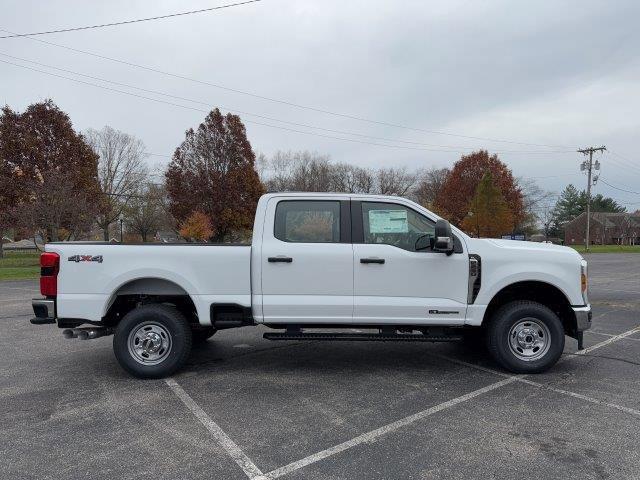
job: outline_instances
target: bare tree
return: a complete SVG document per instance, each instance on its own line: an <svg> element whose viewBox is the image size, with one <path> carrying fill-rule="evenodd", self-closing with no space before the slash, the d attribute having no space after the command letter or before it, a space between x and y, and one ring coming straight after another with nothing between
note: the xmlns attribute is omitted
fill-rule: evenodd
<svg viewBox="0 0 640 480"><path fill-rule="evenodd" d="M450 171L448 168L439 168L433 167L429 169L421 171L417 174L418 176L417 184L412 195L417 202L422 205L427 207L431 207L444 183Z"/></svg>
<svg viewBox="0 0 640 480"><path fill-rule="evenodd" d="M163 224L165 218L163 212L163 197L167 197L163 187L156 184L148 183L139 188L135 196L132 196L124 212L125 217L128 230L140 235L143 242L147 242L149 237L155 233Z"/></svg>
<svg viewBox="0 0 640 480"><path fill-rule="evenodd" d="M101 189L104 195L97 221L98 226L102 229L104 240L109 240L109 227L121 215L129 200L149 173L144 162L145 156L145 147L142 141L130 135L106 126L102 130L98 131L91 129L87 132L87 140L94 152L99 156L98 177Z"/></svg>
<svg viewBox="0 0 640 480"><path fill-rule="evenodd" d="M68 174L55 170L50 170L42 173L42 181L34 186L31 201L22 205L18 214L18 224L26 230L33 234L40 233L45 240L53 241L75 239L86 237L93 223L94 210L92 200L85 191L73 189L73 183Z"/></svg>
<svg viewBox="0 0 640 480"><path fill-rule="evenodd" d="M333 164L331 173L332 181L332 191L350 193L370 193L374 190L375 184L375 179L374 172L368 169L343 163Z"/></svg>
<svg viewBox="0 0 640 480"><path fill-rule="evenodd" d="M332 167L327 156L307 151L293 152L287 152L277 151L268 162L263 174L265 184L268 190L279 191L332 191Z"/></svg>
<svg viewBox="0 0 640 480"><path fill-rule="evenodd" d="M536 226L540 221L544 225L547 220L545 235L549 233L551 223L551 219L546 217L551 213L541 209L543 204L547 204L554 196L553 192L543 190L533 179L518 177L516 180L517 187L521 190L522 196L524 216L520 223L514 228L529 234L534 233Z"/></svg>
<svg viewBox="0 0 640 480"><path fill-rule="evenodd" d="M259 156L261 179L269 191L305 191L328 192L361 193L378 193L390 195L413 196L413 191L418 179L418 173L411 172L404 168L384 168L376 170L360 167L344 163L331 163L329 156L306 151L296 152L286 152L278 151L270 159L263 155ZM442 169L445 174L447 169Z"/></svg>
<svg viewBox="0 0 640 480"><path fill-rule="evenodd" d="M377 189L379 194L386 195L390 195L405 196L413 188L417 181L417 177L415 173L409 173L405 167L396 168L392 167L387 168L382 168L377 171Z"/></svg>

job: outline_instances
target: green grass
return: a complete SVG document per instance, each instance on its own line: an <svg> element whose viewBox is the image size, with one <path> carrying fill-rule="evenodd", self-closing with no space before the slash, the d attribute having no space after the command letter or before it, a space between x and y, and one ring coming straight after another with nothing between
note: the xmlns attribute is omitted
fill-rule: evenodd
<svg viewBox="0 0 640 480"><path fill-rule="evenodd" d="M34 279L38 278L40 273L39 260L40 252L10 252L4 251L4 257L0 259L0 281L5 280L11 280Z"/></svg>
<svg viewBox="0 0 640 480"><path fill-rule="evenodd" d="M591 253L640 253L640 245L632 245L634 246L626 245L591 245L589 251ZM584 245L572 245L572 247L582 254L586 252Z"/></svg>

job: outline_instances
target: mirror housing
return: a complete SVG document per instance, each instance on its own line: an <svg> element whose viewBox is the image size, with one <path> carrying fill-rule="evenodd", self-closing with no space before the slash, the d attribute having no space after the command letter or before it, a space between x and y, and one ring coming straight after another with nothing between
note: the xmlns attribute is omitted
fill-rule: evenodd
<svg viewBox="0 0 640 480"><path fill-rule="evenodd" d="M446 255L451 255L454 250L454 245L453 236L449 222L443 219L436 220L435 231L435 237L433 249L434 252L439 252L446 253Z"/></svg>

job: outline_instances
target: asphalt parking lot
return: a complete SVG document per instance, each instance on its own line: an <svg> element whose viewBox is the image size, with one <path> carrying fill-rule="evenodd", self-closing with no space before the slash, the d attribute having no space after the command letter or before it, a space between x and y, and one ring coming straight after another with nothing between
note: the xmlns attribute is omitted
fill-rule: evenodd
<svg viewBox="0 0 640 480"><path fill-rule="evenodd" d="M513 376L501 370L480 350L461 344L350 343L281 343L262 340L263 328L247 328L220 332L205 345L196 349L187 367L172 379L143 381L130 378L119 368L111 351L111 337L88 341L64 340L57 326L30 326L30 297L38 295L36 281L0 282L0 479L70 478L240 479L253 478L367 479L580 478L585 479L640 478L640 254L601 254L590 256L590 293L594 311L594 328L585 335L587 349L576 355L576 342L568 339L564 357L551 371L537 376Z"/></svg>

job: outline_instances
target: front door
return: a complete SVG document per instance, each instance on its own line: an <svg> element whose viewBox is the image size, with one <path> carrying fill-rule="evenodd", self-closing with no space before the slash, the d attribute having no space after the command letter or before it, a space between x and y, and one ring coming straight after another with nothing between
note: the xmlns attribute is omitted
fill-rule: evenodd
<svg viewBox="0 0 640 480"><path fill-rule="evenodd" d="M350 210L348 198L336 199L301 200L273 197L268 204L266 218L275 218L274 229L264 228L261 261L264 323L351 323L353 312L353 249L351 241Z"/></svg>
<svg viewBox="0 0 640 480"><path fill-rule="evenodd" d="M463 324L466 312L468 285L468 257L458 241L458 253L449 254L434 252L430 249L416 251L416 241L425 235L434 236L435 222L410 207L397 203L354 201L352 205L354 232L354 323L373 324L389 323L414 325ZM424 237L419 244L424 244Z"/></svg>

